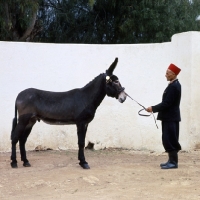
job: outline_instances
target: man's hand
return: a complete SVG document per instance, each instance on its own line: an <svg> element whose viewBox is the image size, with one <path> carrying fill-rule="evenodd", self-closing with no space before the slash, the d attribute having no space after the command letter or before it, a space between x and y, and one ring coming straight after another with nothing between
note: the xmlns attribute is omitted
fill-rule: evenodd
<svg viewBox="0 0 200 200"><path fill-rule="evenodd" d="M147 108L146 109L147 112L152 112L152 107L151 106Z"/></svg>

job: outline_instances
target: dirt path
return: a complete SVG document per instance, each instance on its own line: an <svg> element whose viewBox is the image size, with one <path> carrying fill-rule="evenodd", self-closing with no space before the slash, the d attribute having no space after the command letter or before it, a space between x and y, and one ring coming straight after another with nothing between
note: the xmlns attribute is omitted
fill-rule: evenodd
<svg viewBox="0 0 200 200"><path fill-rule="evenodd" d="M21 162L18 163L18 169L12 169L10 166L10 153L0 153L0 200L17 200L21 199L32 200L41 200L45 199L52 200L76 200L80 199L87 200L128 200L132 199L137 200L156 200L161 199L172 200L195 200L200 199L200 151L184 152L179 152L179 168L171 170L161 170L159 164L167 159L166 153L158 154L151 152L144 152L128 150L112 149L94 151L86 150L86 157L91 169L89 170L84 170L78 165L77 156L77 151L33 151L27 153L32 167L28 168L24 168Z"/></svg>

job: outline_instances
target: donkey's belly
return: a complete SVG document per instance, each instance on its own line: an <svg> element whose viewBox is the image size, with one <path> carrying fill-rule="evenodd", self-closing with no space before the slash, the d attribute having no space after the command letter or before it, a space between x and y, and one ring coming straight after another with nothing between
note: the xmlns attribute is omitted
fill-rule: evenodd
<svg viewBox="0 0 200 200"><path fill-rule="evenodd" d="M41 117L41 120L47 124L54 125L67 125L74 124L76 123L72 120L63 121L65 120L59 120L47 118L43 119Z"/></svg>

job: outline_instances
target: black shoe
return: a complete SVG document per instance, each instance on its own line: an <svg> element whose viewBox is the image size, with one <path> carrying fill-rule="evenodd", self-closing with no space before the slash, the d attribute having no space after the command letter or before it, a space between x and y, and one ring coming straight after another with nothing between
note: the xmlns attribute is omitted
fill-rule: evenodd
<svg viewBox="0 0 200 200"><path fill-rule="evenodd" d="M174 162L167 162L167 164L162 166L161 165L161 169L171 169L178 168L178 164Z"/></svg>
<svg viewBox="0 0 200 200"><path fill-rule="evenodd" d="M169 160L165 163L161 163L160 166L160 167L164 166L168 164Z"/></svg>

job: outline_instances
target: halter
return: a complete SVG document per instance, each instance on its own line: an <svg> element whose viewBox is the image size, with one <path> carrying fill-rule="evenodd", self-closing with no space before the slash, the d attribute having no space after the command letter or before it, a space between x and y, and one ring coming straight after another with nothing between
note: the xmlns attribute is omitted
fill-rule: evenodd
<svg viewBox="0 0 200 200"><path fill-rule="evenodd" d="M113 75L109 76L105 74L106 76L106 84L110 83L111 82L112 83L113 82L111 78L109 78ZM118 94L125 90L125 89L126 88L122 87L118 90Z"/></svg>
<svg viewBox="0 0 200 200"><path fill-rule="evenodd" d="M110 76L106 75L106 83L109 84L107 83L112 82L112 78L111 80Z"/></svg>

